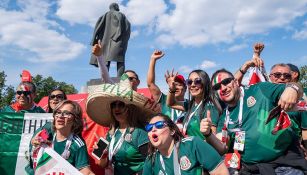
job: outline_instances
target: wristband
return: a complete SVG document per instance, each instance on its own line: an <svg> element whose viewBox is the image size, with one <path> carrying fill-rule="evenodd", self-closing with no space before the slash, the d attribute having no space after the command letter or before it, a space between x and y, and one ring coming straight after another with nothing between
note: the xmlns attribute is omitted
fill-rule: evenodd
<svg viewBox="0 0 307 175"><path fill-rule="evenodd" d="M206 138L210 137L212 134L212 130L210 128L209 134L203 134Z"/></svg>
<svg viewBox="0 0 307 175"><path fill-rule="evenodd" d="M239 70L243 75L247 72L244 72L241 68Z"/></svg>

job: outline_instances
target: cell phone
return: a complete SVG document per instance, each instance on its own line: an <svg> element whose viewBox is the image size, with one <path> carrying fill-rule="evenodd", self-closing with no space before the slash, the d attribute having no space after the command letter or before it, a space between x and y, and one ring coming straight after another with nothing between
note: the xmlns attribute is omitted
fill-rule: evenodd
<svg viewBox="0 0 307 175"><path fill-rule="evenodd" d="M93 150L92 154L96 159L100 160L102 156L104 151L107 147L109 143L108 141L101 137L100 138L97 144L98 148Z"/></svg>

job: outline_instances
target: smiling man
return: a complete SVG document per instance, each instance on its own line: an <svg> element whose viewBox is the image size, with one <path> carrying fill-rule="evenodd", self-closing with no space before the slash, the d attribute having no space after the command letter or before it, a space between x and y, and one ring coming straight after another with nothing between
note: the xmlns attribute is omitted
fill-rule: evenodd
<svg viewBox="0 0 307 175"><path fill-rule="evenodd" d="M286 173L303 174L307 169L307 163L303 156L298 150L298 137L294 131L298 126L293 122L291 126L278 130L274 135L272 131L276 129L278 124L276 119L265 124L271 110L279 104L283 110L290 110L293 106L302 95L302 89L297 83L277 84L266 82L247 87L240 87L238 82L230 72L222 68L214 73L211 80L212 88L220 99L226 104L226 108L223 113L216 132L220 133L224 132L224 139L228 134L229 143L232 143L233 149L237 151L237 156L241 158L241 173L248 173L273 174L278 173L282 174ZM281 172L280 166L288 168L287 171Z"/></svg>
<svg viewBox="0 0 307 175"><path fill-rule="evenodd" d="M36 96L36 86L31 82L22 82L17 87L15 96L16 102L11 105L4 107L1 112L20 112L39 113L45 113L45 111L40 107L35 105L34 100L34 99Z"/></svg>

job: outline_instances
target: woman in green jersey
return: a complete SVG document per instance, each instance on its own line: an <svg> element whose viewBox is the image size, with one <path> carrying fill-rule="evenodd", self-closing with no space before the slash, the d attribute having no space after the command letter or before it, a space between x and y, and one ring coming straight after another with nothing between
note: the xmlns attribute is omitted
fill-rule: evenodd
<svg viewBox="0 0 307 175"><path fill-rule="evenodd" d="M188 137L184 138L178 127L174 124L170 118L163 114L159 114L151 118L149 124L144 128L148 133L149 141L150 139L149 148L149 154L145 162L143 170L143 174L149 175L150 174L154 175L158 174L181 175L193 174L200 175L202 171L209 172L209 174L222 175L227 175L229 174L227 169L223 162L222 158L215 150L215 149L205 142L198 137Z"/></svg>

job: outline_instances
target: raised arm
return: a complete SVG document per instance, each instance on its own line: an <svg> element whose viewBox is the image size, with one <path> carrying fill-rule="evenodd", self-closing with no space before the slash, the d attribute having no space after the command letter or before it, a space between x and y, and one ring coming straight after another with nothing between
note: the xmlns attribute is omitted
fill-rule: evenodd
<svg viewBox="0 0 307 175"><path fill-rule="evenodd" d="M152 94L155 101L158 101L161 95L161 91L159 87L155 84L155 65L157 60L164 56L164 53L162 51L156 50L155 50L151 56L148 70L147 77L147 85L151 93Z"/></svg>
<svg viewBox="0 0 307 175"><path fill-rule="evenodd" d="M92 48L92 53L97 57L98 65L100 70L102 81L106 82L104 83L109 83L113 84L114 83L112 79L111 79L107 68L105 64L105 61L102 55L102 47L101 42L102 41L98 40L98 44L95 44Z"/></svg>
<svg viewBox="0 0 307 175"><path fill-rule="evenodd" d="M250 67L262 67L264 66L264 62L263 61L260 57L260 55L262 51L264 48L264 44L262 43L256 43L254 46L254 52L253 57L252 59L245 62L239 69L235 74L234 76L238 81L240 85L241 83L243 78L245 74Z"/></svg>
<svg viewBox="0 0 307 175"><path fill-rule="evenodd" d="M173 69L171 72L167 71L165 75L166 81L168 83L169 87L169 91L167 97L166 104L172 108L175 109L183 111L185 111L184 104L182 102L178 102L175 97L176 88L175 85L175 77L177 76L178 72L175 73Z"/></svg>

